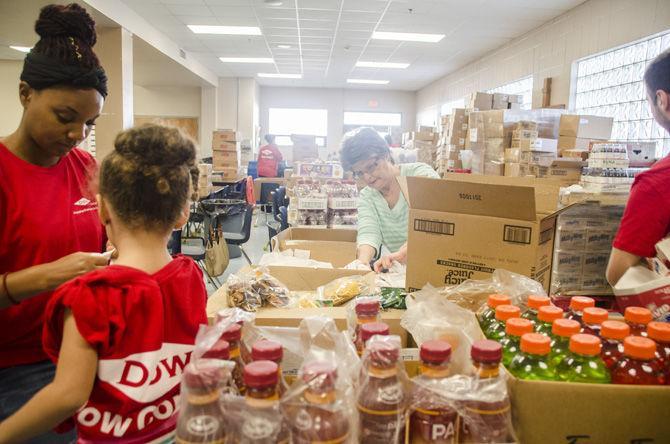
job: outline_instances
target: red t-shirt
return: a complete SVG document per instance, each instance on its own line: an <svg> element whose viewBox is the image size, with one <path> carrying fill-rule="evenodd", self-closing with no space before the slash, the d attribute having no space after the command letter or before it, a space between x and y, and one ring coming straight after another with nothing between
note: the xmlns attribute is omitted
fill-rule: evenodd
<svg viewBox="0 0 670 444"><path fill-rule="evenodd" d="M642 257L652 257L656 255L655 244L670 233L670 157L666 157L658 162L649 170L637 176L632 187L630 196L617 234L613 243L614 248Z"/></svg>
<svg viewBox="0 0 670 444"><path fill-rule="evenodd" d="M269 144L260 148L259 152L257 169L259 177L277 177L279 162L283 161L283 156L277 147L273 144Z"/></svg>
<svg viewBox="0 0 670 444"><path fill-rule="evenodd" d="M43 334L44 348L53 361L57 360L62 338L64 310L71 309L80 334L98 353L98 371L89 401L74 415L80 442L147 442L171 432L176 424L181 374L190 359L199 325L206 324L206 293L202 273L193 260L184 256L176 256L171 262L153 275L129 267L113 265L72 280L57 289L48 306Z"/></svg>
<svg viewBox="0 0 670 444"><path fill-rule="evenodd" d="M17 157L0 142L0 275L53 261L76 251L101 252L103 247L103 229L98 217L97 206L94 194L90 189L91 178L96 170L95 160L90 154L75 148L52 167L42 167L27 162ZM0 368L37 362L49 359L42 349L41 336L44 310L52 292L46 292L23 301L19 304L0 310Z"/></svg>

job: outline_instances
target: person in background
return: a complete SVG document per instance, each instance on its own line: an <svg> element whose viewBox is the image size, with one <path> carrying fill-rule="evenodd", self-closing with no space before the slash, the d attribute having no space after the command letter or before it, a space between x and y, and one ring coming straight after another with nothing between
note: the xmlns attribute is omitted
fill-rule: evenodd
<svg viewBox="0 0 670 444"><path fill-rule="evenodd" d="M94 157L77 147L89 134L102 110L107 91L107 78L92 48L96 42L95 23L85 9L76 4L44 6L35 24L35 30L40 39L25 57L18 90L23 112L18 129L0 141L0 422L15 412L39 390L53 379L55 368L44 351L41 339L45 308L55 288L74 277L107 265L110 256L102 254L104 242L103 228L96 214L97 206L94 193L89 188L90 178L96 174L97 166ZM74 435L49 433L32 441L49 443L70 442Z"/></svg>
<svg viewBox="0 0 670 444"><path fill-rule="evenodd" d="M365 186L360 192L358 202L358 215L357 260L367 266L379 253L379 248L384 245L391 253L380 258L373 267L377 273L391 267L394 261L406 263L409 208L397 180L397 176L422 176L432 178L439 178L438 174L428 165L423 163L395 164L391 156L389 147L384 139L371 127L362 127L348 133L344 136L340 155L343 168L353 173L354 177L362 182Z"/></svg>
<svg viewBox="0 0 670 444"><path fill-rule="evenodd" d="M275 143L275 136L271 134L266 134L265 137L267 144L263 146L259 149L258 162L257 168L259 177L277 177L278 173L279 163L283 161L282 155Z"/></svg>
<svg viewBox="0 0 670 444"><path fill-rule="evenodd" d="M57 366L55 377L15 414L0 423L0 443L19 442L46 431L74 415L79 442L155 442L160 439L169 439L175 430L181 374L190 357L199 325L206 324L206 292L202 273L193 260L185 256L170 257L166 247L171 231L184 225L188 220L190 199L197 183L195 144L176 128L150 124L122 132L115 138L115 149L103 162L100 169L100 189L97 197L99 218L118 251L118 257L112 265L83 275L59 287L48 304L43 335L44 349Z"/></svg>
<svg viewBox="0 0 670 444"><path fill-rule="evenodd" d="M628 202L617 234L614 241L607 271L607 280L614 286L630 267L640 262L643 258L656 256L655 244L670 234L670 156L667 156L654 164L651 169L637 176L633 184ZM653 117L666 131L670 132L670 50L666 50L652 61L645 72L644 79L648 101Z"/></svg>

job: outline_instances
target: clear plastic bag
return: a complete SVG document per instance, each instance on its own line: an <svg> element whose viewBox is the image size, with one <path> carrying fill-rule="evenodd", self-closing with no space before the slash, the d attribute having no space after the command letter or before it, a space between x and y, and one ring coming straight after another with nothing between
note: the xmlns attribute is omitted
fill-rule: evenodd
<svg viewBox="0 0 670 444"><path fill-rule="evenodd" d="M332 301L332 306L340 306L351 300L360 296L365 296L375 294L375 289L373 280L374 274L363 276L358 275L352 276L346 276L335 280L323 286L317 288L317 299L324 301Z"/></svg>
<svg viewBox="0 0 670 444"><path fill-rule="evenodd" d="M265 305L272 305L276 307L288 307L291 303L290 293L287 287L271 275L266 267L258 267L245 270L237 274L230 275L226 282L229 306L242 308L244 310L253 312Z"/></svg>
<svg viewBox="0 0 670 444"><path fill-rule="evenodd" d="M381 321L381 302L379 297L375 296L363 296L355 299L347 307L347 329L349 337L356 347L360 349L362 345L357 337L360 324L364 322L377 322ZM363 306L369 306L369 309L365 313L361 313L361 322L359 322L359 316L357 313L357 307L360 303ZM376 303L376 314L374 307Z"/></svg>
<svg viewBox="0 0 670 444"><path fill-rule="evenodd" d="M290 440L289 431L280 410L278 401L272 401L258 400L229 395L223 397L222 402L226 416L229 438L226 442L242 444L288 444Z"/></svg>

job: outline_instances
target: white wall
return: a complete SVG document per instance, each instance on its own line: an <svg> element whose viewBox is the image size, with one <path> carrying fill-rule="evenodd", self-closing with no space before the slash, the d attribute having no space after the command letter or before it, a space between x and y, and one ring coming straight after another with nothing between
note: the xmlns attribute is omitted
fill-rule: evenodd
<svg viewBox="0 0 670 444"><path fill-rule="evenodd" d="M193 117L200 118L201 114L201 87L146 87L138 85L134 85L134 114L140 116L177 117Z"/></svg>
<svg viewBox="0 0 670 444"><path fill-rule="evenodd" d="M327 152L321 155L338 152L343 134L343 111L401 112L403 131L409 131L415 128L416 110L416 99L415 92L374 90L345 89L261 87L260 98L260 115L261 137L268 132L269 124L269 108L304 108L327 109L328 115ZM372 102L378 103L376 107L369 107Z"/></svg>
<svg viewBox="0 0 670 444"><path fill-rule="evenodd" d="M505 45L482 58L436 81L417 92L417 114L438 113L441 105L446 102L463 97L471 92L490 89L532 74L534 78L533 107L541 107L543 80L547 77L552 77L552 89L551 104L569 104L571 73L573 61L663 31L670 29L670 0L589 0L555 19Z"/></svg>
<svg viewBox="0 0 670 444"><path fill-rule="evenodd" d="M15 131L19 125L23 110L20 103L19 98L18 86L20 81L19 77L23 66L23 61L4 60L0 60L0 109L2 109L2 116L0 119L0 137L3 137Z"/></svg>

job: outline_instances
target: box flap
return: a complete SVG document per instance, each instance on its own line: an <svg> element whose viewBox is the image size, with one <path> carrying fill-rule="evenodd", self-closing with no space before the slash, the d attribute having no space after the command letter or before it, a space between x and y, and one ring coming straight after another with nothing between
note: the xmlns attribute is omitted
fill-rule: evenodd
<svg viewBox="0 0 670 444"><path fill-rule="evenodd" d="M362 276L370 273L369 271L359 270L335 269L322 269L299 267L269 266L268 268L271 275L279 280L287 286L291 291L314 291L320 286L324 285L336 279L348 276Z"/></svg>

